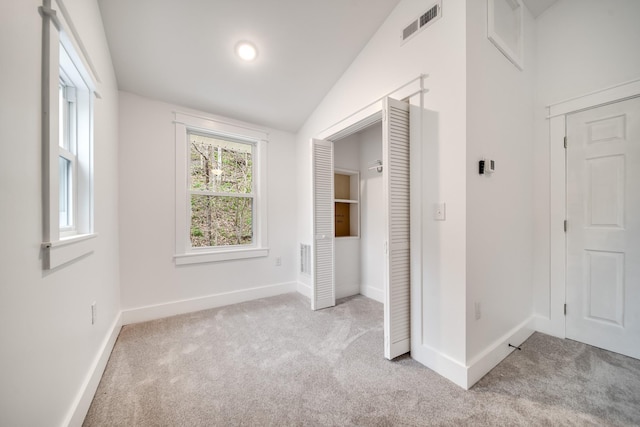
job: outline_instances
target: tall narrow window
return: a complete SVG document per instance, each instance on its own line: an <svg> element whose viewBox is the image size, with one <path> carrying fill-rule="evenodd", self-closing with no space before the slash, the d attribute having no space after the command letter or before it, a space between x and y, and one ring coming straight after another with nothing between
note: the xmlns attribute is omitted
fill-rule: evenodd
<svg viewBox="0 0 640 427"><path fill-rule="evenodd" d="M88 241L95 236L93 225L93 106L96 79L81 41L74 37L73 25L57 0L43 0L43 6L39 9L44 21L43 30L43 70L42 81L43 99L42 112L43 124L42 128L43 202L43 227L44 269L55 268L89 253L94 249Z"/></svg>
<svg viewBox="0 0 640 427"><path fill-rule="evenodd" d="M266 133L216 120L207 119L176 113L176 264L183 264L267 256L266 237L266 199L264 193L266 182Z"/></svg>

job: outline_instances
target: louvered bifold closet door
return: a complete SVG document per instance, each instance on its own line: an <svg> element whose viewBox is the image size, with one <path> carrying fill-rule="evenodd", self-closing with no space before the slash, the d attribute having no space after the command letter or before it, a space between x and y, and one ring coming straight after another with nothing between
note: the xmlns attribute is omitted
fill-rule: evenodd
<svg viewBox="0 0 640 427"><path fill-rule="evenodd" d="M314 261L314 273L312 303L312 309L317 310L335 305L335 288L334 279L335 275L334 256L334 195L333 142L313 139L313 193Z"/></svg>
<svg viewBox="0 0 640 427"><path fill-rule="evenodd" d="M386 241L385 252L386 268L385 272L386 290L384 309L384 336L385 358L392 359L410 351L410 187L409 155L410 151L409 104L388 98L384 101L383 140L383 162L384 168L383 179L384 195L387 209L386 222Z"/></svg>

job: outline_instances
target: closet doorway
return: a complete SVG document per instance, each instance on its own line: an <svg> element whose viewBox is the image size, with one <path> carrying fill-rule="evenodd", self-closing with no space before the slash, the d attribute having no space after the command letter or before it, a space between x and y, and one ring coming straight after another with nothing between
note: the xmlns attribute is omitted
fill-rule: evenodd
<svg viewBox="0 0 640 427"><path fill-rule="evenodd" d="M357 123L339 131L323 140L313 140L313 207L314 255L312 309L316 310L333 306L338 298L360 293L384 303L384 354L389 360L410 351L410 173L409 167L410 141L409 103L385 97L374 113Z"/></svg>

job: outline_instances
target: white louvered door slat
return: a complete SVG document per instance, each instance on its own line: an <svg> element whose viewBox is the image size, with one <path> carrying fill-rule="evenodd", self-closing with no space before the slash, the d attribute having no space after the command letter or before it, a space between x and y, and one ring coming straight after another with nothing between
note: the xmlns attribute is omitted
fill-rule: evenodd
<svg viewBox="0 0 640 427"><path fill-rule="evenodd" d="M410 140L409 135L409 104L388 98L384 101L383 142L383 159L384 171L383 175L385 204L387 208L385 236L387 244L385 258L386 262L385 279L384 330L384 350L386 359L392 359L410 351L410 254L409 250L410 240L410 193L409 180L410 176L409 161Z"/></svg>
<svg viewBox="0 0 640 427"><path fill-rule="evenodd" d="M333 182L334 178L333 161L333 143L329 141L318 140L314 139L312 144L313 148L313 205L314 249L313 253L314 265L314 274L312 300L312 309L315 310L335 306L335 293L334 238L334 205Z"/></svg>

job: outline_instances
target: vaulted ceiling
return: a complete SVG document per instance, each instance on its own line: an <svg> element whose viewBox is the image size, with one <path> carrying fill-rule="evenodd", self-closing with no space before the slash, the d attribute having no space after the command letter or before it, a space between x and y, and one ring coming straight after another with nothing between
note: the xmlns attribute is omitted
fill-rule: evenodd
<svg viewBox="0 0 640 427"><path fill-rule="evenodd" d="M287 131L296 131L355 58L400 0L100 0L99 3L120 89L156 99ZM243 63L234 53L234 48L239 40L250 40L258 47L258 58L250 63Z"/></svg>
<svg viewBox="0 0 640 427"><path fill-rule="evenodd" d="M400 0L99 0L100 7L120 89L155 99L282 130L296 132L330 89L348 67ZM234 54L234 48L240 40L250 40L258 47L258 58L250 63L243 62ZM557 0L523 0L535 17Z"/></svg>

